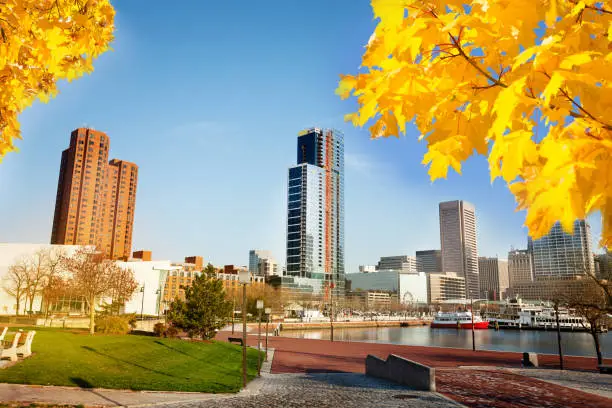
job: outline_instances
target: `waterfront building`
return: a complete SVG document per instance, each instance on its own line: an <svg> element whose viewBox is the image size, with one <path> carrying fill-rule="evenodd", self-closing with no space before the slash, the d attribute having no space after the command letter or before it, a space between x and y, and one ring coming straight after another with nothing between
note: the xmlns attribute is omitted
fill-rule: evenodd
<svg viewBox="0 0 612 408"><path fill-rule="evenodd" d="M442 272L454 272L465 279L466 293L461 297L474 298L479 297L478 258L475 207L468 202L458 200L454 201L439 203L440 232L441 242Z"/></svg>
<svg viewBox="0 0 612 408"><path fill-rule="evenodd" d="M577 298L585 289L584 285L588 283L588 278L585 276L577 276L542 277L532 282L526 282L518 283L508 289L508 294L510 298L518 298L529 301L553 301L561 293L564 297L573 298Z"/></svg>
<svg viewBox="0 0 612 408"><path fill-rule="evenodd" d="M355 273L346 275L347 282L347 286L352 291L382 291L397 294L400 303L427 303L427 279L425 273L403 273L397 270L384 270L374 273Z"/></svg>
<svg viewBox="0 0 612 408"><path fill-rule="evenodd" d="M184 299L184 287L190 286L195 278L196 278L203 269L203 257L199 256L186 256L184 262L175 262L170 265L173 267L173 272L167 275L164 287L164 294L163 301L166 305L176 299Z"/></svg>
<svg viewBox="0 0 612 408"><path fill-rule="evenodd" d="M513 287L521 284L533 282L533 271L531 254L529 250L512 249L508 254L509 287Z"/></svg>
<svg viewBox="0 0 612 408"><path fill-rule="evenodd" d="M344 295L344 146L343 135L336 130L328 129L310 128L299 133L297 142L297 165L290 168L288 174L287 247L286 275L302 281L306 280L311 282L302 282L323 294L321 288L329 287L333 283L335 293L340 296Z"/></svg>
<svg viewBox="0 0 612 408"><path fill-rule="evenodd" d="M575 220L573 227L573 234L568 234L564 232L560 223L556 223L547 235L537 240L528 238L528 249L531 253L533 265L533 272L535 280L546 278L568 277L579 276L594 272L594 263L591 245L590 225L584 220Z"/></svg>
<svg viewBox="0 0 612 408"><path fill-rule="evenodd" d="M389 311L393 306L398 304L398 294L393 292L374 290L370 290L366 291L353 291L347 292L347 305L354 310L373 311L377 310L380 311Z"/></svg>
<svg viewBox="0 0 612 408"><path fill-rule="evenodd" d="M441 250L423 250L421 251L416 251L416 257L417 271L420 272L430 273L433 272L438 272L442 271L442 259Z"/></svg>
<svg viewBox="0 0 612 408"><path fill-rule="evenodd" d="M255 275L267 277L268 276L277 275L281 276L283 271L280 265L276 261L273 257L270 251L264 250L249 250L249 272Z"/></svg>
<svg viewBox="0 0 612 408"><path fill-rule="evenodd" d="M612 258L610 253L607 250L606 253L600 254L594 254L595 274L600 278L604 278L608 279L612 278Z"/></svg>
<svg viewBox="0 0 612 408"><path fill-rule="evenodd" d="M426 274L427 279L428 297L428 304L457 299L465 299L466 290L465 283L465 278L453 272L441 272L437 273L430 273Z"/></svg>
<svg viewBox="0 0 612 408"><path fill-rule="evenodd" d="M116 261L117 266L132 272L138 286L131 298L126 301L125 305L121 308L121 313L131 314L132 313L150 316L161 316L169 306L168 298L165 293L168 287L167 282L178 274L180 268L174 265L168 260L159 260L155 261L136 258L131 258L125 261Z"/></svg>
<svg viewBox="0 0 612 408"><path fill-rule="evenodd" d="M51 241L52 244L76 245L93 245L111 259L127 259L131 256L133 227L138 173L138 166L133 163L116 159L108 161L110 142L109 137L103 132L85 128L78 128L71 133L70 146L62 152Z"/></svg>
<svg viewBox="0 0 612 408"><path fill-rule="evenodd" d="M378 263L377 268L378 271L398 271L401 273L417 273L417 266L416 257L412 256L404 255L399 256L393 256L381 257Z"/></svg>
<svg viewBox="0 0 612 408"><path fill-rule="evenodd" d="M374 265L359 265L358 269L360 273L372 273L377 272L377 267Z"/></svg>
<svg viewBox="0 0 612 408"><path fill-rule="evenodd" d="M479 298L490 300L499 300L506 299L507 295L507 290L509 286L508 261L503 259L499 259L496 257L479 257L479 282L481 294Z"/></svg>
<svg viewBox="0 0 612 408"><path fill-rule="evenodd" d="M89 248L88 246L74 245L61 245L47 244L25 243L0 243L0 280L5 288L11 284L5 280L11 266L30 259L37 260L37 256L44 253L57 260L61 256L70 257L82 248ZM9 295L6 290L0 288L0 315L12 315L16 314L16 302L14 297ZM78 310L80 311L82 305L84 308L84 303L80 297L79 299L67 299L66 306L74 305L79 302ZM32 310L37 311L41 310L41 296L36 296L33 305ZM26 302L23 298L20 303L19 314L25 314ZM66 272L59 270L60 273Z"/></svg>
<svg viewBox="0 0 612 408"><path fill-rule="evenodd" d="M424 271L417 273L403 273L399 274L399 302L403 304L427 304L428 300L428 290L427 275Z"/></svg>

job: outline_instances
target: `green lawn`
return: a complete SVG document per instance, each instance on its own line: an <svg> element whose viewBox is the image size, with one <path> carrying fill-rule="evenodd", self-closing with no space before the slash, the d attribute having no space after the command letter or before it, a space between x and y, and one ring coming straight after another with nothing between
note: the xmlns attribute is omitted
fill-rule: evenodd
<svg viewBox="0 0 612 408"><path fill-rule="evenodd" d="M235 392L241 388L241 347L222 342L207 343L133 335L116 336L110 335L91 335L66 330L38 329L32 347L34 355L11 367L0 371L0 382L28 384L73 386L117 389L183 391L214 393ZM257 370L257 350L248 349L249 379L255 378Z"/></svg>

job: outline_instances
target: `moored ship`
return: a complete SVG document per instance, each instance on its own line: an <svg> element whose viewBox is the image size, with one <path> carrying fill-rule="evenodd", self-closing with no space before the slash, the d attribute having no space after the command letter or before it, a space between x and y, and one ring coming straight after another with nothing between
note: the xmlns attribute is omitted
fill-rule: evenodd
<svg viewBox="0 0 612 408"><path fill-rule="evenodd" d="M472 314L469 310L464 312L438 312L431 324L431 328L448 328L467 329L471 329L473 324L474 329L487 329L489 326L489 322L482 320L480 316L474 314L472 322Z"/></svg>

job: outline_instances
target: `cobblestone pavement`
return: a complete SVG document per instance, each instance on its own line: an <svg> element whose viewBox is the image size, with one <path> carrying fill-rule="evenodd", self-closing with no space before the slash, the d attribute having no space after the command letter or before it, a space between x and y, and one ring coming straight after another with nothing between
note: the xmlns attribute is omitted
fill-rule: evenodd
<svg viewBox="0 0 612 408"><path fill-rule="evenodd" d="M570 388L513 373L507 370L483 369L437 369L436 374L436 384L438 392L469 407L476 408L546 407L551 408L579 407L600 408L609 408L612 404L612 400L605 397L584 392Z"/></svg>
<svg viewBox="0 0 612 408"><path fill-rule="evenodd" d="M272 407L295 408L299 407L336 408L389 407L389 408L404 407L441 408L461 406L434 393L414 391L388 382L367 377L363 374L347 373L312 373L310 374L283 374L263 375L255 391L251 389L240 393L235 396L215 400L172 404L160 404L155 406L173 408L193 408L258 407Z"/></svg>
<svg viewBox="0 0 612 408"><path fill-rule="evenodd" d="M517 374L546 381L602 396L612 399L612 375L607 375L594 372L588 372L561 370L531 369L521 369L503 368L502 371L508 371Z"/></svg>

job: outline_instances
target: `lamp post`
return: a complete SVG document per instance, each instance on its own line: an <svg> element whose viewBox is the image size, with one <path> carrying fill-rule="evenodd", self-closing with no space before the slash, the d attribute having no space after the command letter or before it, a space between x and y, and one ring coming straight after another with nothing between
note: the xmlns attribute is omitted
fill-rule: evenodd
<svg viewBox="0 0 612 408"><path fill-rule="evenodd" d="M158 319L160 318L161 310L161 290L159 289L156 290L156 295L158 296L157 307Z"/></svg>
<svg viewBox="0 0 612 408"><path fill-rule="evenodd" d="M474 314L473 303L473 299L469 299L471 300L471 318L472 344L473 351L476 351L475 344L475 340L474 321Z"/></svg>
<svg viewBox="0 0 612 408"><path fill-rule="evenodd" d="M142 285L140 292L141 290L142 295L141 306L141 322L143 319L144 304L145 288L145 282L143 282L143 287Z"/></svg>
<svg viewBox="0 0 612 408"><path fill-rule="evenodd" d="M330 335L330 339L333 343L334 339L334 331L333 320L334 316L333 299L333 291L335 286L333 282L333 275L332 277L332 281L330 284Z"/></svg>
<svg viewBox="0 0 612 408"><path fill-rule="evenodd" d="M246 301L246 287L250 282L250 275L248 270L239 270L239 283L243 286L242 303L242 308L243 330L242 337L242 372L243 388L246 388L247 380L247 336L246 332L247 328L247 324Z"/></svg>
<svg viewBox="0 0 612 408"><path fill-rule="evenodd" d="M265 345L265 361L268 361L268 326L271 314L272 309L270 308L265 308L266 320L266 326Z"/></svg>
<svg viewBox="0 0 612 408"><path fill-rule="evenodd" d="M235 311L235 302L236 304L235 296L233 296L232 302L232 334L234 334L234 329Z"/></svg>
<svg viewBox="0 0 612 408"><path fill-rule="evenodd" d="M258 361L258 376L260 376L261 364L261 317L262 311L264 308L264 301L262 300L257 300L256 305L256 307L258 311Z"/></svg>

